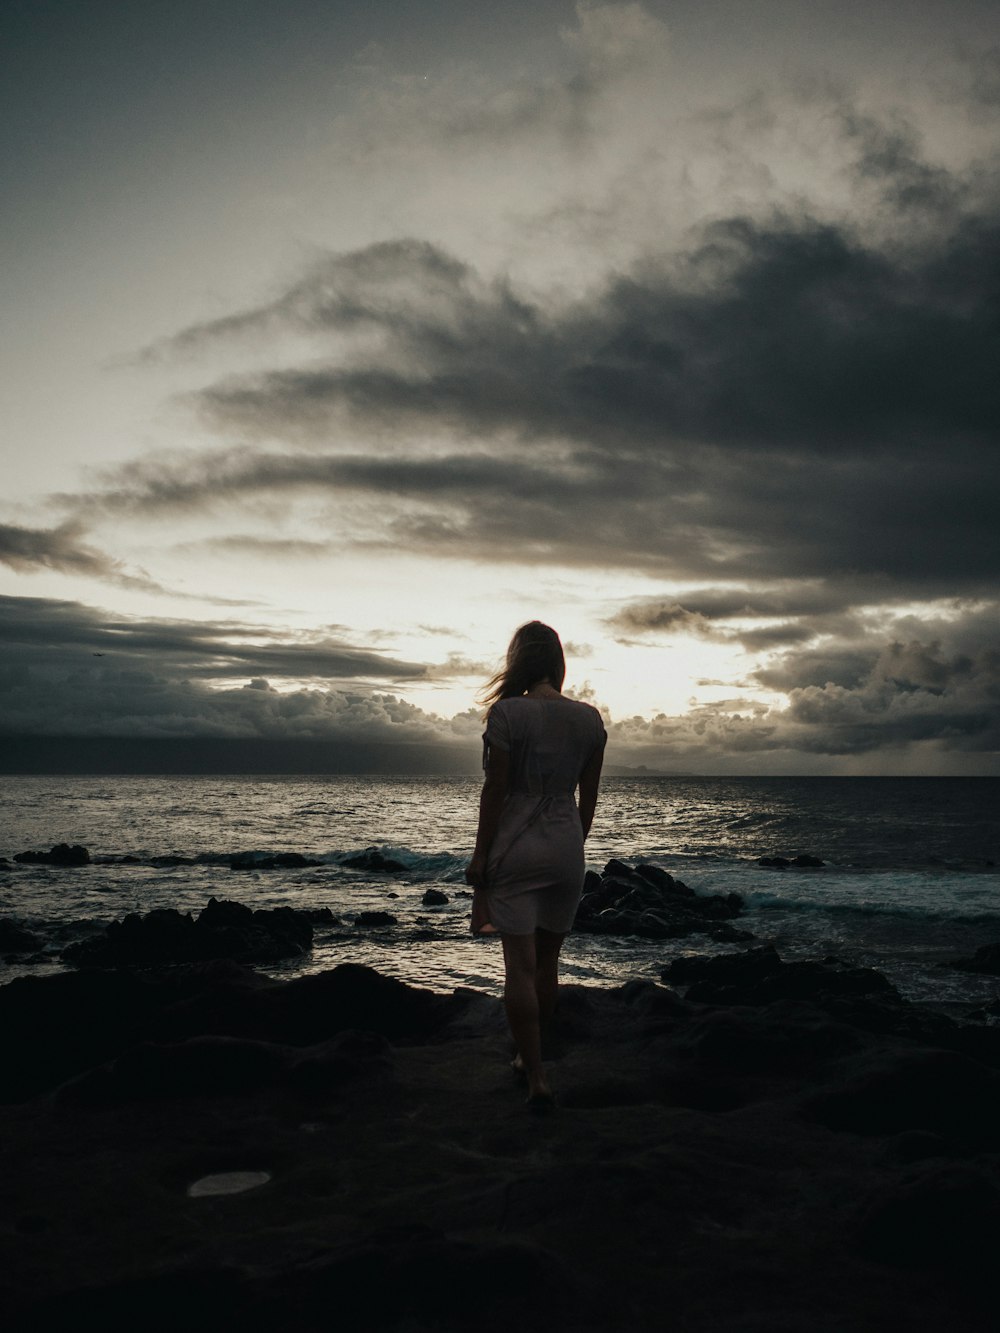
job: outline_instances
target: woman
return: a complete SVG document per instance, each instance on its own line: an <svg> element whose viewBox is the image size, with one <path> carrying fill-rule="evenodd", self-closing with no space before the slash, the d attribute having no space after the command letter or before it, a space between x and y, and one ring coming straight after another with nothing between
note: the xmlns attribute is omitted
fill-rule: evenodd
<svg viewBox="0 0 1000 1333"><path fill-rule="evenodd" d="M535 620L517 629L510 643L504 668L487 683L482 700L489 706L484 743L484 778L475 851L465 876L475 889L472 930L480 931L487 920L502 937L505 968L504 1006L518 1054L514 1065L527 1076L529 1107L543 1110L554 1103L542 1066L540 1033L555 1007L560 949L574 919L585 875L584 844L594 816L606 737L600 714L592 706L562 697L565 663L559 636L549 627ZM579 785L579 807L574 797Z"/></svg>

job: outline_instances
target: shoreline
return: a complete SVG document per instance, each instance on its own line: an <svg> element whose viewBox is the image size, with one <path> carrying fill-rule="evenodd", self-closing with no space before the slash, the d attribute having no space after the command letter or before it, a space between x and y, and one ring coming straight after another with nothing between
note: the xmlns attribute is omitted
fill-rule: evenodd
<svg viewBox="0 0 1000 1333"><path fill-rule="evenodd" d="M509 1068L509 1042L499 1001L476 991L426 992L354 964L282 983L231 961L26 978L0 988L0 1019L9 1038L3 1125L8 1226L3 1303L25 1326L62 1328L82 1315L115 1327L173 1328L192 1311L249 1329L320 1329L338 1312L373 1329L504 1329L659 1330L665 1306L678 1333L943 1327L977 1333L992 1320L992 1233L1000 1214L1000 1030L957 1024L900 998L875 973L814 964L778 966L759 957L741 977L707 960L685 996L664 983L636 981L619 988L564 986L546 1055L561 1105L547 1118L531 1117ZM206 1176L256 1172L254 1188L232 1195L190 1193Z"/></svg>

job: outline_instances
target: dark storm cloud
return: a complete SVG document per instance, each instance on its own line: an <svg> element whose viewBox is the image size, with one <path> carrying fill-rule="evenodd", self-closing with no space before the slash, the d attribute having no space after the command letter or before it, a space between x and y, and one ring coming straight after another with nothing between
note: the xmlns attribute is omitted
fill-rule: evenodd
<svg viewBox="0 0 1000 1333"><path fill-rule="evenodd" d="M885 202L909 215L922 212L945 215L961 204L968 192L967 186L942 167L928 163L922 155L920 138L915 129L906 123L887 125L870 115L864 115L849 107L843 114L844 128L849 139L857 145L858 153L854 168L859 177L870 180L881 187Z"/></svg>
<svg viewBox="0 0 1000 1333"><path fill-rule="evenodd" d="M892 236L808 214L732 218L707 225L684 255L650 255L626 274L596 275L590 295L572 302L542 301L418 239L389 242L325 260L271 304L179 334L173 351L281 328L309 336L324 360L220 381L198 394L195 402L219 430L239 436L241 449L206 458L131 465L90 503L113 510L189 508L305 490L367 499L374 526L360 538L457 555L653 568L673 577L768 581L789 576L881 579L885 589L984 588L1000 574L1000 531L994 518L995 440L1000 423L1000 243L991 207L991 168L961 179L922 159L918 138L903 124L886 125L838 106L836 118L853 153L853 173L900 222Z"/></svg>
<svg viewBox="0 0 1000 1333"><path fill-rule="evenodd" d="M323 446L339 420L457 425L482 437L506 431L525 439L590 441L612 451L627 442L654 452L703 445L801 458L843 458L895 448L908 458L946 439L971 446L987 441L1000 419L1000 389L992 372L1000 345L995 303L1000 282L1000 246L992 218L962 217L919 254L885 254L845 228L805 218L762 222L740 217L711 225L683 262L650 261L627 277L612 278L591 299L553 312L517 297L502 283L485 283L438 251L410 242L381 247L374 266L369 251L334 260L327 275L314 275L312 303L303 312L301 293L240 319L267 324L294 306L294 318L321 332L363 318L379 328L384 347L355 351L353 363L277 371L222 382L200 394L204 409L221 425L266 436L309 436ZM365 300L339 285L345 266L365 273ZM219 332L216 324L181 336L198 338Z"/></svg>
<svg viewBox="0 0 1000 1333"><path fill-rule="evenodd" d="M438 745L472 740L479 725L470 713L445 721L391 695L375 692L368 681L408 681L453 675L455 668L401 662L364 649L325 641L282 641L276 632L231 623L151 622L114 617L74 602L0 597L0 633L6 646L0 670L0 731L9 735L86 736L202 736L344 741L355 743ZM306 679L335 683L332 687L277 690L269 682ZM229 688L212 687L212 680L242 678L245 683ZM247 636L265 641L249 645Z"/></svg>
<svg viewBox="0 0 1000 1333"><path fill-rule="evenodd" d="M0 524L0 562L20 573L44 569L96 578L122 587L149 592L163 592L161 586L147 576L129 573L122 563L83 541L84 530L81 524L71 521L50 529L40 529Z"/></svg>
<svg viewBox="0 0 1000 1333"><path fill-rule="evenodd" d="M58 650L62 654L74 653L87 666L86 655L108 658L104 666L124 669L143 668L153 661L162 668L206 679L251 675L270 676L280 679L374 679L398 681L426 678L429 669L422 664L400 661L360 648L327 639L311 638L298 640L270 628L227 621L213 623L178 620L151 620L107 616L82 604L44 599L0 597L0 634L4 641L9 663Z"/></svg>

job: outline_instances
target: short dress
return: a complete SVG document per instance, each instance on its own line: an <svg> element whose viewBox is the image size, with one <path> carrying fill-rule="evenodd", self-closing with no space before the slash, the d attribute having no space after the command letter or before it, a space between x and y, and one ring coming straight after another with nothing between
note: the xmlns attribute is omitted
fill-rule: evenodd
<svg viewBox="0 0 1000 1333"><path fill-rule="evenodd" d="M501 934L526 935L538 928L562 934L571 929L580 899L585 871L583 831L574 794L582 771L607 738L601 715L590 705L569 699L519 696L498 701L490 711L484 738L484 767L488 768L491 749L505 750L510 754L510 785L486 864L487 901L490 921Z"/></svg>

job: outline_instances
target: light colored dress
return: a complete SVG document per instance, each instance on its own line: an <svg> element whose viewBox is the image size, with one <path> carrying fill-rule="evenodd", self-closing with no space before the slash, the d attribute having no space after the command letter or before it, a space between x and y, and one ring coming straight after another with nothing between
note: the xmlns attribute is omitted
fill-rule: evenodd
<svg viewBox="0 0 1000 1333"><path fill-rule="evenodd" d="M489 919L500 933L519 935L532 934L536 928L564 934L571 929L581 894L585 870L583 832L574 795L582 770L607 739L601 716L591 705L563 698L521 696L498 701L490 711L484 738L484 767L488 767L491 749L508 751L510 758L510 784L496 835L487 855L486 880Z"/></svg>

